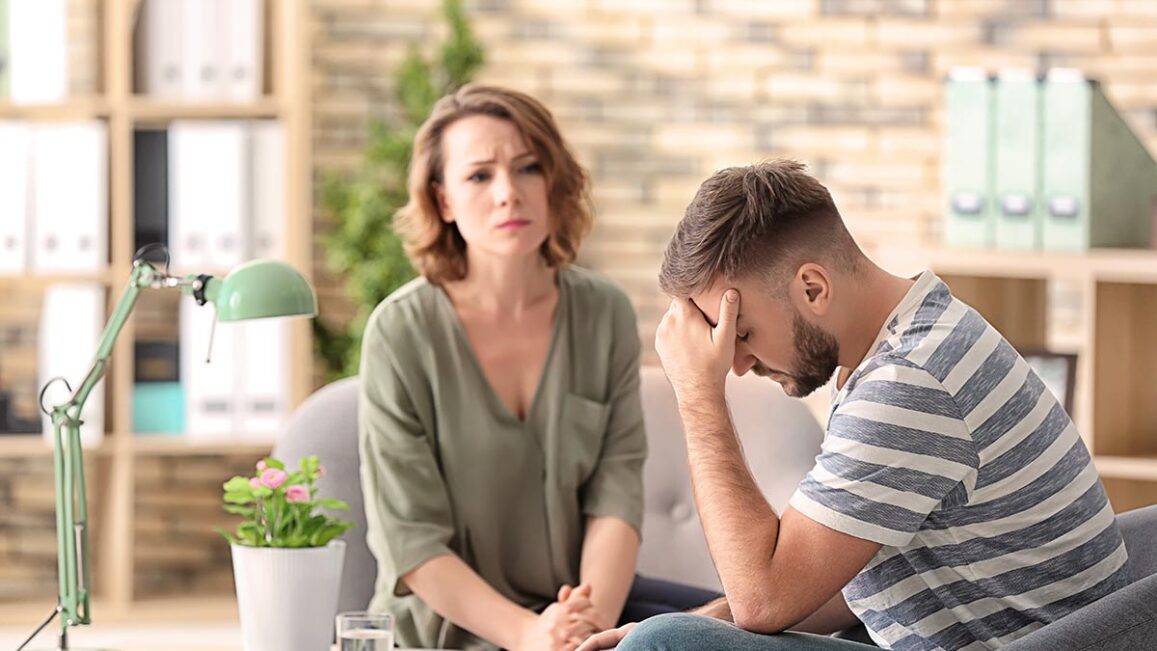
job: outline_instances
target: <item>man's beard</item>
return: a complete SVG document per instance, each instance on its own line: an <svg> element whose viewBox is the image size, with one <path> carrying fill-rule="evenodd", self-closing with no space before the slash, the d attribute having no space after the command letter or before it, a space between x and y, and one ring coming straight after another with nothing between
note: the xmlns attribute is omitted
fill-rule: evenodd
<svg viewBox="0 0 1157 651"><path fill-rule="evenodd" d="M787 395L798 398L806 397L827 383L838 366L839 346L834 336L807 322L798 313L794 314L792 325L794 342L798 353L795 370L790 374L775 373L758 361L752 369L753 373L762 377L778 376L777 381Z"/></svg>

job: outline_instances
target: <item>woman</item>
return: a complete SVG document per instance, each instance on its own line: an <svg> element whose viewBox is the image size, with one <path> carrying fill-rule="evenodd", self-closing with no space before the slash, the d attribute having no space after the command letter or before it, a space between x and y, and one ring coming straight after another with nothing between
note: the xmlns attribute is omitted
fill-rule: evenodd
<svg viewBox="0 0 1157 651"><path fill-rule="evenodd" d="M370 546L379 561L377 592L370 608L393 612L400 646L457 648L496 646L517 651L570 649L591 633L617 625L632 584L642 513L641 471L646 449L638 386L639 341L633 310L626 295L608 280L570 265L591 223L586 174L571 155L547 109L526 94L494 87L468 86L440 100L415 137L407 203L395 222L420 277L380 303L366 326L361 365L360 438Z"/></svg>

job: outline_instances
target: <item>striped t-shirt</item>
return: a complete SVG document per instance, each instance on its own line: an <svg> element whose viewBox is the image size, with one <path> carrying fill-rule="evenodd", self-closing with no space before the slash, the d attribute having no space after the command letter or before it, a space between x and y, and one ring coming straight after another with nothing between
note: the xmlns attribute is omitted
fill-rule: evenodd
<svg viewBox="0 0 1157 651"><path fill-rule="evenodd" d="M869 353L834 397L828 430L816 463L790 501L794 509L833 529L883 544L881 551L842 591L849 605L881 646L899 651L996 649L1127 584L1126 553L1115 519L1089 455L1069 416L1022 357L977 312L952 296L946 285L930 272L923 273L895 309Z"/></svg>

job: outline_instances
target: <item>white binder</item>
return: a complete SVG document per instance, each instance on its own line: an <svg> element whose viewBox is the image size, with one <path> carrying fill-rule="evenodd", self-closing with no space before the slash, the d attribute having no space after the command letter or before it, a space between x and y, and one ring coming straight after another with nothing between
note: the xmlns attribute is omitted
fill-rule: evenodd
<svg viewBox="0 0 1157 651"><path fill-rule="evenodd" d="M252 232L251 258L265 258L284 259L286 255L284 235L286 229L285 146L285 133L280 121L265 120L252 123L251 186L248 194L251 200Z"/></svg>
<svg viewBox="0 0 1157 651"><path fill-rule="evenodd" d="M248 252L249 232L247 188L249 184L248 131L244 123L228 121L178 121L171 124L169 135L169 229L172 267L181 272L208 271L225 272L244 260Z"/></svg>
<svg viewBox="0 0 1157 651"><path fill-rule="evenodd" d="M10 101L21 104L49 104L62 102L68 95L67 38L67 18L68 0L13 0L8 3L9 46L11 64L10 73Z"/></svg>
<svg viewBox="0 0 1157 651"><path fill-rule="evenodd" d="M242 331L240 343L241 349L237 358L241 401L239 431L244 437L259 440L273 440L289 415L289 323L288 319L275 318L248 321L233 325Z"/></svg>
<svg viewBox="0 0 1157 651"><path fill-rule="evenodd" d="M137 43L139 64L138 73L138 85L145 94L152 97L173 99L181 97L184 91L183 32L181 21L183 17L183 0L144 0L141 6Z"/></svg>
<svg viewBox="0 0 1157 651"><path fill-rule="evenodd" d="M38 372L39 385L42 389L53 377L63 376L73 391L80 387L93 360L103 328L105 311L105 289L98 284L54 284L45 289L39 329L39 349ZM81 443L85 447L95 446L102 440L104 432L104 383L100 382L90 393L82 413ZM63 383L55 382L45 396L45 403L50 406L62 403L71 395ZM42 416L43 434L51 441L53 434L53 427L49 416Z"/></svg>
<svg viewBox="0 0 1157 651"><path fill-rule="evenodd" d="M220 97L222 80L222 46L218 15L221 7L216 0L168 0L180 5L182 30L181 39L181 62L184 68L182 76L183 98L194 100L212 100Z"/></svg>
<svg viewBox="0 0 1157 651"><path fill-rule="evenodd" d="M240 101L250 101L261 97L263 89L263 39L264 7L262 0L216 0L219 26L215 33L219 39L220 68L221 72L220 96L225 99Z"/></svg>
<svg viewBox="0 0 1157 651"><path fill-rule="evenodd" d="M214 191L207 197L210 203L204 216L208 225L209 262L212 269L227 272L247 259L250 249L252 219L249 207L251 135L245 122L212 122L208 137L216 144L213 156L202 161L204 173L212 178Z"/></svg>
<svg viewBox="0 0 1157 651"><path fill-rule="evenodd" d="M34 270L42 274L92 273L102 271L107 265L108 237L107 158L107 132L103 122L92 122L43 124L36 127L33 138L32 192L34 209L35 237L32 258Z"/></svg>
<svg viewBox="0 0 1157 651"><path fill-rule="evenodd" d="M28 127L18 122L0 122L0 275L19 275L24 273L28 264L28 253L31 234L30 206L29 201L30 193L31 135Z"/></svg>
<svg viewBox="0 0 1157 651"><path fill-rule="evenodd" d="M186 397L186 434L192 440L218 440L236 435L238 420L238 404L235 369L237 364L235 343L237 332L235 324L214 324L216 316L212 305L198 306L194 301L186 299L180 304L180 381Z"/></svg>

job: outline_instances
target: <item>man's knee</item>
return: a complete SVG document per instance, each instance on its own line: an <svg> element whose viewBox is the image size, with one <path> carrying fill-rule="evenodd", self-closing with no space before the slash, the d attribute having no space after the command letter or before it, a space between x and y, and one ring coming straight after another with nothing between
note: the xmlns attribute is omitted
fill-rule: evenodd
<svg viewBox="0 0 1157 651"><path fill-rule="evenodd" d="M617 647L617 651L665 651L688 648L687 644L704 625L710 622L710 618L686 613L669 613L651 617L639 623Z"/></svg>

